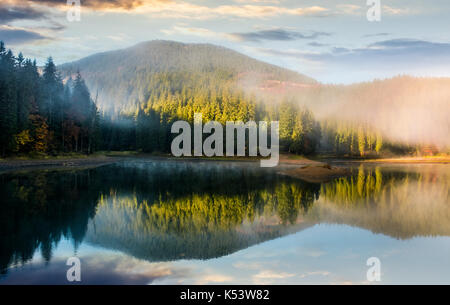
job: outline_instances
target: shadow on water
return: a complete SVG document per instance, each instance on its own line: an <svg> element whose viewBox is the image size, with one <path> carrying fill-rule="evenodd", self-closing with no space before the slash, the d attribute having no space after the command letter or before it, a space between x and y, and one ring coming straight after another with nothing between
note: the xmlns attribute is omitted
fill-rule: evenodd
<svg viewBox="0 0 450 305"><path fill-rule="evenodd" d="M63 171L39 171L27 173L1 175L0 195L2 199L0 206L0 267L3 274L11 266L26 263L39 250L47 263L52 257L52 251L63 238L70 239L76 249L82 242L122 251L135 257L152 261L163 261L181 259L206 259L223 256L258 243L296 232L318 223L343 223L365 228L398 238L408 238L421 235L450 235L449 179L448 172L442 173L438 170L363 168L355 168L355 175L324 184L313 184L278 175L274 172L246 164L203 162L127 162L92 169Z"/></svg>

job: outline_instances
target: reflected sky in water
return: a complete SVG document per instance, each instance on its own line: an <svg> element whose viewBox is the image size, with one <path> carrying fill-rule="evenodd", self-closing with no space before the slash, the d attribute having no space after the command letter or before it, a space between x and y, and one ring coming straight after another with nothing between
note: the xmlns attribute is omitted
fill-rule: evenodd
<svg viewBox="0 0 450 305"><path fill-rule="evenodd" d="M5 199L1 204L0 228L1 266L0 284L66 284L67 258L76 255L81 259L82 284L356 284L366 284L367 258L374 256L381 260L381 283L450 283L450 229L449 172L448 165L424 165L354 166L352 176L321 184L312 184L279 175L274 171L243 163L207 162L147 162L138 161L120 163L93 169L57 171L53 170L1 175L0 195Z"/></svg>

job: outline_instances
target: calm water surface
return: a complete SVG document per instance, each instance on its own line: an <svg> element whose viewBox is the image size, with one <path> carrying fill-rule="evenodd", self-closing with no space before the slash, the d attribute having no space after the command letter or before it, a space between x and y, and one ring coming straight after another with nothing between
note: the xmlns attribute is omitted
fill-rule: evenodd
<svg viewBox="0 0 450 305"><path fill-rule="evenodd" d="M75 255L81 259L81 284L239 284L366 283L367 258L378 257L381 262L381 284L404 283L450 283L450 165L357 165L352 167L353 176L321 184L312 184L280 175L274 170L258 168L258 163L160 161L136 160L88 169L45 170L0 174L0 284L66 284L67 259Z"/></svg>

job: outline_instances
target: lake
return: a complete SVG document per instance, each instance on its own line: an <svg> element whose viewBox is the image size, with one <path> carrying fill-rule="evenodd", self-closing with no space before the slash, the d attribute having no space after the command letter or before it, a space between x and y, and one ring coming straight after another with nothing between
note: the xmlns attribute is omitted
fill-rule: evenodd
<svg viewBox="0 0 450 305"><path fill-rule="evenodd" d="M278 174L276 169L262 169L257 162L130 160L93 168L51 169L0 174L0 284L73 284L66 279L67 259L76 255L81 261L81 284L383 284L450 283L450 167L445 164L350 164L352 176L320 184L309 183ZM367 261L371 256L380 260L380 281L370 282L366 275L369 268Z"/></svg>

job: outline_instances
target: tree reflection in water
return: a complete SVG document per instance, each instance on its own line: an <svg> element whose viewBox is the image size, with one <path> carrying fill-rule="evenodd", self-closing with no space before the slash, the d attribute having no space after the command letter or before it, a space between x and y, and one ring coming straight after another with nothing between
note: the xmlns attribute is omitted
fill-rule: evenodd
<svg viewBox="0 0 450 305"><path fill-rule="evenodd" d="M326 184L312 184L279 175L272 171L245 164L218 162L132 162L131 161L91 169L56 171L42 171L1 175L0 195L2 199L0 206L0 267L3 274L10 266L25 263L39 250L46 261L50 261L53 249L62 238L70 238L75 249L83 242L119 250L139 258L155 261L182 259L205 259L222 256L264 241L295 232L320 222L344 223L354 225L400 238L407 238L419 235L450 235L449 178L448 173L433 169L423 170L388 170L370 167L357 169L352 177L338 179Z"/></svg>

